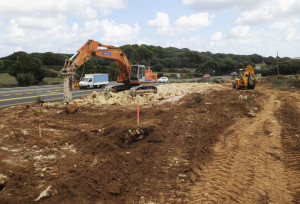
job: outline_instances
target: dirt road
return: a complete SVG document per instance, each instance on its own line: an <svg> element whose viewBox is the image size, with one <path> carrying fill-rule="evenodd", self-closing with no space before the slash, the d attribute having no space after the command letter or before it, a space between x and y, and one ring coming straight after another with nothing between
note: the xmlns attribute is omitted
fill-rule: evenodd
<svg viewBox="0 0 300 204"><path fill-rule="evenodd" d="M284 91L270 89L262 86L252 91L236 91L228 87L221 90L210 89L186 95L177 101L171 101L161 104L140 106L140 126L136 126L136 107L113 105L70 107L20 106L8 109L0 110L0 159L0 203L157 203L300 203L300 136L299 124L300 94L298 90ZM40 124L41 133L38 128Z"/></svg>
<svg viewBox="0 0 300 204"><path fill-rule="evenodd" d="M195 170L199 177L191 188L191 203L229 203L233 202L242 203L289 203L296 202L295 197L299 193L300 187L299 170L298 173L286 167L284 162L289 155L284 154L281 142L282 126L276 118L274 114L282 104L278 99L278 93L275 92L265 91L266 97L261 111L252 118L245 118L237 122L220 135L220 140L214 147L214 155L209 163L200 169ZM299 152L295 157L299 160Z"/></svg>

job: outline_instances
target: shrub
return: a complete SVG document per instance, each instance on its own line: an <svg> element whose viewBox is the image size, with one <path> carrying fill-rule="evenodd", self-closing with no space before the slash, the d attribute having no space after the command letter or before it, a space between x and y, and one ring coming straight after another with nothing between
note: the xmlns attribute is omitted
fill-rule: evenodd
<svg viewBox="0 0 300 204"><path fill-rule="evenodd" d="M53 78L58 77L58 72L51 70L47 69L43 69L45 73L45 77L48 77Z"/></svg>
<svg viewBox="0 0 300 204"><path fill-rule="evenodd" d="M33 74L31 73L18 73L16 77L16 79L18 83L19 86L28 86L33 84L36 80Z"/></svg>

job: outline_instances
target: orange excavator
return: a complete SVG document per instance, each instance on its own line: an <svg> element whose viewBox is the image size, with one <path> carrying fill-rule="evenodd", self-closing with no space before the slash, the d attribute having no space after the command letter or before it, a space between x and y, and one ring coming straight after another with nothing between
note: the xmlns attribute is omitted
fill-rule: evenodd
<svg viewBox="0 0 300 204"><path fill-rule="evenodd" d="M93 40L89 40L69 59L65 60L65 64L61 71L64 78L64 101L68 103L68 102L72 101L72 93L75 71L88 60L92 57L95 56L112 59L116 61L118 65L119 75L117 78L117 83L124 83L121 85L109 86L105 88L105 93L108 93L109 91L116 92L128 90L131 96L142 95L145 93L157 93L157 88L152 84L157 82L157 74L153 74L151 70L143 65L131 65L126 55L123 51L116 47L109 45L105 45Z"/></svg>

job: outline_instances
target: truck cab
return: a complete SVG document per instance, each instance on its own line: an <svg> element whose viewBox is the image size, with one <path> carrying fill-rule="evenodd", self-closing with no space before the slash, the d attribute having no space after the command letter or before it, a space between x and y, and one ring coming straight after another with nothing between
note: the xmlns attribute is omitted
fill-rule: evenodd
<svg viewBox="0 0 300 204"><path fill-rule="evenodd" d="M86 88L87 89L101 87L103 87L109 84L108 78L108 74L87 74L80 80L79 85L80 89Z"/></svg>
<svg viewBox="0 0 300 204"><path fill-rule="evenodd" d="M87 88L85 89L93 88L93 82L92 78L88 77L83 77L80 81L79 83L80 89Z"/></svg>

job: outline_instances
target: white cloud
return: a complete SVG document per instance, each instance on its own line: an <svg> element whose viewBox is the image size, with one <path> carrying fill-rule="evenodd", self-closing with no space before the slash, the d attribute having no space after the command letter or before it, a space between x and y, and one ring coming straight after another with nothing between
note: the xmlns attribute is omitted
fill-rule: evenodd
<svg viewBox="0 0 300 204"><path fill-rule="evenodd" d="M270 23L282 20L284 18L294 18L295 16L299 16L300 5L300 1L296 0L234 0L182 0L182 3L190 8L195 11L213 10L218 11L216 10L234 9L235 13L240 15L236 22L237 24L242 25L254 25Z"/></svg>
<svg viewBox="0 0 300 204"><path fill-rule="evenodd" d="M106 15L116 9L127 8L126 0L112 0L108 1L100 0L49 0L45 1L37 0L11 0L7 1L0 1L0 17L1 29L0 33L1 55L10 54L15 51L22 49L27 52L48 52L46 51L74 53L87 39L113 39L114 43L122 40L122 32L125 39L133 38L128 33L132 34L133 37L138 36L134 33L139 33L139 27L137 24L133 27L126 24L118 24L112 21L98 20L99 14ZM112 29L111 34L109 29Z"/></svg>
<svg viewBox="0 0 300 204"><path fill-rule="evenodd" d="M160 35L176 35L174 34L174 30L171 26L168 14L160 12L159 11L156 15L156 18L154 20L150 20L148 21L148 25L151 27L157 28L157 34Z"/></svg>
<svg viewBox="0 0 300 204"><path fill-rule="evenodd" d="M179 18L172 23L170 23L169 17L167 13L158 12L155 19L153 20L149 20L148 22L148 26L152 27L157 28L157 33L158 35L167 36L173 36L177 35L181 33L198 30L203 27L211 25L215 17L215 15L211 15L207 13L201 13L193 14L189 16L183 16Z"/></svg>
<svg viewBox="0 0 300 204"><path fill-rule="evenodd" d="M46 30L51 29L54 27L55 27L65 21L65 17L61 15L59 15L59 16L51 18L47 17L48 18L29 17L21 17L14 19L15 23L17 24L19 28L28 29Z"/></svg>
<svg viewBox="0 0 300 204"><path fill-rule="evenodd" d="M282 39L286 41L299 41L300 39L299 26L300 19L293 19L291 20L284 20L272 23L269 27L271 30L275 30L273 31L282 35Z"/></svg>
<svg viewBox="0 0 300 204"><path fill-rule="evenodd" d="M170 26L170 22L168 14L160 12L159 12L156 14L156 18L154 20L150 20L148 21L148 25L151 27L168 27Z"/></svg>
<svg viewBox="0 0 300 204"><path fill-rule="evenodd" d="M99 22L100 28L102 32L103 36L101 38L102 41L118 44L127 42L127 43L131 42L135 42L140 32L140 28L138 24L136 23L133 27L128 24L116 24L116 22L107 20L104 20Z"/></svg>
<svg viewBox="0 0 300 204"><path fill-rule="evenodd" d="M10 25L8 29L9 29L9 33L13 36L11 37L24 37L25 35L25 31L19 27L15 20L16 19L12 19L11 21L10 19Z"/></svg>
<svg viewBox="0 0 300 204"><path fill-rule="evenodd" d="M86 17L84 18L92 19L96 19L98 16L97 10L91 7L87 7L89 6L86 7L79 11L79 13L80 15Z"/></svg>
<svg viewBox="0 0 300 204"><path fill-rule="evenodd" d="M249 34L250 28L250 26L237 26L235 27L230 31L229 36L233 38L241 38L245 37Z"/></svg>
<svg viewBox="0 0 300 204"><path fill-rule="evenodd" d="M200 28L198 27L203 27L208 26L211 24L215 17L215 15L211 15L207 13L197 13L199 14L195 14L188 16L183 16L178 19L174 22L174 25L184 30L196 30Z"/></svg>
<svg viewBox="0 0 300 204"><path fill-rule="evenodd" d="M264 2L261 6L257 7L254 9L250 9L241 13L241 16L237 19L236 23L239 24L243 24L254 25L270 23L280 21L283 19L291 18L295 18L295 16L299 15L300 6L300 2L296 0L274 0L276 1L268 2L269 1Z"/></svg>
<svg viewBox="0 0 300 204"><path fill-rule="evenodd" d="M107 15L111 13L112 11L112 9L122 9L127 7L127 3L123 0L93 0L92 4L101 9L101 11L103 15Z"/></svg>
<svg viewBox="0 0 300 204"><path fill-rule="evenodd" d="M254 29L239 27L235 27L227 33L225 33L218 31L214 33L208 38L201 36L197 35L192 37L186 38L186 37L176 40L172 42L164 42L164 46L175 46L179 48L183 48L187 47L192 50L196 50L201 52L204 51L204 52L209 51L215 53L229 53L245 55L252 54L256 53L265 56L275 56L278 51L281 56L287 56L294 57L299 56L298 51L298 46L295 46L296 41L285 41L283 38L284 36L278 33L270 31L264 28ZM233 34L239 35L234 37L233 38ZM300 38L298 38L299 43Z"/></svg>
<svg viewBox="0 0 300 204"><path fill-rule="evenodd" d="M108 20L95 20L93 21L86 21L83 27L79 27L78 24L74 23L71 28L65 29L61 37L64 46L69 48L67 51L72 53L82 46L88 39L93 39L100 42L104 44L110 44L116 46L122 45L124 43L136 43L140 32L140 28L137 23L132 26L128 24L118 24L114 21Z"/></svg>
<svg viewBox="0 0 300 204"><path fill-rule="evenodd" d="M79 7L80 8L86 7L88 3L89 5L89 0L61 0L58 2L55 0L39 1L41 0L25 0L27 1L19 0L11 0L7 1L1 1L0 4L0 16L13 17L27 15L36 15L43 16L56 14L58 13L71 14L78 11Z"/></svg>
<svg viewBox="0 0 300 204"><path fill-rule="evenodd" d="M118 24L114 21L110 20L100 20L85 21L83 25L75 22L70 25L63 23L49 29L37 32L35 29L21 28L16 20L12 20L7 24L3 24L2 31L0 34L0 42L2 49L2 55L7 55L22 49L27 52L46 52L50 51L54 52L73 53L77 51L88 39L93 39L100 42L117 46L121 45L124 43L136 43L141 29L137 23L133 25L125 24Z"/></svg>
<svg viewBox="0 0 300 204"><path fill-rule="evenodd" d="M182 2L183 4L188 6L189 7L193 10L197 11L212 10L222 10L230 8L235 8L241 10L252 8L256 5L269 0L182 0Z"/></svg>
<svg viewBox="0 0 300 204"><path fill-rule="evenodd" d="M224 37L225 36L221 33L223 32L218 31L212 35L211 40L214 41L221 41Z"/></svg>
<svg viewBox="0 0 300 204"><path fill-rule="evenodd" d="M80 15L88 18L93 18L97 17L97 9L100 9L100 11L103 15L107 15L111 13L115 9L122 9L127 7L126 0L64 0L49 0L45 1L39 0L11 0L7 1L0 1L0 17L11 17L16 18L19 16L31 16L48 17L58 15L56 14L76 16Z"/></svg>

